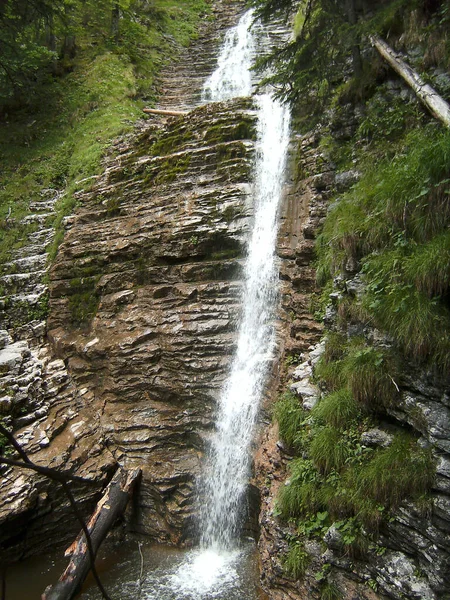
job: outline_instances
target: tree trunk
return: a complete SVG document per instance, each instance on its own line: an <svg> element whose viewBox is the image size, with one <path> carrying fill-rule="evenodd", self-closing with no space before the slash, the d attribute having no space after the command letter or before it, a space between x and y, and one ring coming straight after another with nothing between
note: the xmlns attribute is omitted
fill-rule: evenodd
<svg viewBox="0 0 450 600"><path fill-rule="evenodd" d="M433 115L448 127L450 127L450 105L408 65L402 60L398 54L394 52L386 42L377 36L370 36L370 41L380 54L413 90L422 103L428 108Z"/></svg>
<svg viewBox="0 0 450 600"><path fill-rule="evenodd" d="M360 48L359 43L353 43L351 48L352 54L352 59L354 75L356 78L360 78L362 75L362 62ZM355 4L355 0L346 0L346 6L347 18L350 25L354 28L357 24L357 20Z"/></svg>
<svg viewBox="0 0 450 600"><path fill-rule="evenodd" d="M120 26L120 7L117 1L113 6L111 16L111 32L114 39L117 44L119 40Z"/></svg>
<svg viewBox="0 0 450 600"><path fill-rule="evenodd" d="M96 554L104 538L116 520L124 511L132 492L134 485L142 470L136 469L129 471L120 468L111 481L96 508L87 525L89 531L93 549ZM56 585L47 587L40 600L71 600L85 579L91 567L90 559L85 535L81 532L75 541L66 551L66 556L71 556L69 564Z"/></svg>

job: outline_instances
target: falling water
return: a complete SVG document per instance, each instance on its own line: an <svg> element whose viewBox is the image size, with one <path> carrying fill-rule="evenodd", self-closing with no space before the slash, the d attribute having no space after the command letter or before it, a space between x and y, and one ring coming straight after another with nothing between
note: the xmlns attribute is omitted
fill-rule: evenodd
<svg viewBox="0 0 450 600"><path fill-rule="evenodd" d="M226 34L222 49L218 59L218 64L216 69L206 81L203 88L202 98L204 102L213 101L221 101L238 97L250 96L252 92L252 84L251 69L255 52L255 45L254 36L251 30L254 10L250 10L243 15L236 27L231 28Z"/></svg>
<svg viewBox="0 0 450 600"><path fill-rule="evenodd" d="M283 173L289 136L289 117L287 109L269 95L256 96L258 111L258 141L255 171L255 213L252 235L249 244L245 270L245 282L242 300L243 310L238 332L238 342L229 377L221 394L216 433L211 446L210 467L205 485L205 508L202 521L202 545L206 547L232 548L238 538L243 496L247 487L249 471L249 454L255 421L266 378L269 363L273 355L274 339L273 320L277 294L277 281L278 277L274 255L277 231L277 212L282 189Z"/></svg>

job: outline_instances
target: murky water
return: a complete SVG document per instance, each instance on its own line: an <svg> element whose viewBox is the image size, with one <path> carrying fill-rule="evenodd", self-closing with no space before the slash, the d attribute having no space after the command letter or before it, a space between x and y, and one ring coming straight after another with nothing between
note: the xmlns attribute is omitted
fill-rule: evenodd
<svg viewBox="0 0 450 600"><path fill-rule="evenodd" d="M201 552L196 550L182 550L154 545L146 538L139 536L130 536L123 543L105 542L101 549L96 563L102 582L113 600L265 600L265 596L257 585L258 577L255 544L249 543L230 553ZM6 583L6 600L39 600L46 586L55 583L67 565L67 559L62 558L63 549L56 553L29 559L8 569ZM89 576L79 597L83 600L100 600L101 596L91 576Z"/></svg>

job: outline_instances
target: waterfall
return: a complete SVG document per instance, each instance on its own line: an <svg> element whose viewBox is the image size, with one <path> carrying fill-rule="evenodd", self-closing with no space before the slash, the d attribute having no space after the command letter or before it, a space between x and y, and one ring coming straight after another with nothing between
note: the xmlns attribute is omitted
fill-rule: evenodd
<svg viewBox="0 0 450 600"><path fill-rule="evenodd" d="M238 329L238 341L229 376L220 397L216 432L211 444L207 476L202 491L201 544L204 548L229 549L237 544L243 498L248 485L250 447L260 400L262 396L269 363L273 355L274 337L273 322L275 315L278 275L275 260L275 250L277 230L277 216L289 137L289 110L268 93L255 97L258 113L258 130L254 180L254 220L244 275L244 288L242 296L243 310ZM250 69L255 51L255 44L251 26L254 12L248 11L241 19L238 25L228 32L216 70L205 83L203 97L216 101L250 94L252 89Z"/></svg>
<svg viewBox="0 0 450 600"><path fill-rule="evenodd" d="M217 68L206 81L203 87L202 98L203 102L220 101L238 97L250 96L252 92L252 79L250 70L253 62L255 51L254 37L251 28L254 16L254 11L250 10L243 15L236 27L231 28L226 34L222 49L219 56Z"/></svg>
<svg viewBox="0 0 450 600"><path fill-rule="evenodd" d="M147 599L170 600L238 600L256 598L256 593L249 590L249 550L240 543L242 506L247 488L250 471L250 449L257 415L275 345L274 322L276 315L278 273L275 257L278 210L289 138L289 110L268 93L255 96L258 118L253 193L254 214L245 267L242 296L242 313L239 321L237 346L228 377L220 396L215 430L206 460L204 481L200 489L200 547L187 553L183 561L174 572L155 572L153 581L147 580ZM252 62L256 52L252 11L248 11L241 19L238 25L228 32L218 62L218 67L205 83L202 101L219 101L252 94Z"/></svg>

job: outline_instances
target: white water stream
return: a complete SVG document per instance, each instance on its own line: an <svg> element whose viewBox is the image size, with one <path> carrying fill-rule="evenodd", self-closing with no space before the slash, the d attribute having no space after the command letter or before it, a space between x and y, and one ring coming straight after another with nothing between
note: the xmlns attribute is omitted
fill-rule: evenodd
<svg viewBox="0 0 450 600"><path fill-rule="evenodd" d="M180 567L172 580L182 597L199 599L232 596L221 596L227 589L232 590L238 580L238 566L243 557L240 545L240 531L242 524L242 512L250 471L250 450L257 415L275 342L273 324L276 306L278 274L275 259L278 207L281 196L289 136L289 110L268 93L255 97L258 113L258 130L254 180L254 219L246 262L242 300L243 310L238 329L238 341L230 372L220 398L216 431L211 443L201 494L200 549L190 554L188 561ZM249 11L241 19L238 25L227 33L216 71L205 82L203 100L220 101L235 97L252 95L251 69L256 47L252 30L253 12Z"/></svg>

